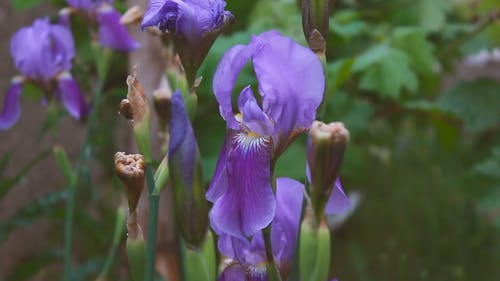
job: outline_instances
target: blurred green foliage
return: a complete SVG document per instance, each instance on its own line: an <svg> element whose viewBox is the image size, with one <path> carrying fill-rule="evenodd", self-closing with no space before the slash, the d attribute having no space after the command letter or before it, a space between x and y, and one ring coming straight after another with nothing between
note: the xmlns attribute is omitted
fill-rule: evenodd
<svg viewBox="0 0 500 281"><path fill-rule="evenodd" d="M362 199L359 209L334 238L333 245L337 250L332 258L339 280L500 280L500 118L500 82L482 77L474 77L445 88L444 77L451 76L465 56L481 50L500 46L500 25L492 19L493 11L500 11L499 1L403 0L338 0L331 18L327 46L328 66L325 121L343 121L352 135L341 172L345 191L361 191ZM228 0L228 7L235 15L236 21L230 32L217 40L199 72L204 77L199 89L199 105L194 124L204 162L204 177L208 183L215 167L225 130L211 87L212 76L219 60L226 50L236 44L246 44L251 35L270 29L276 29L304 44L300 14L296 0L278 0L242 1ZM85 212L76 212L75 233L79 280L90 280L98 274L108 251L112 237L116 202L110 202L103 189L113 190L117 180L108 180L99 184L99 188L87 188L92 181L89 170L78 188L77 209L93 209L93 216ZM109 162L116 148L113 129L117 123L115 108L125 91L124 85L126 70L124 54L113 55L112 71L105 88L105 106L114 110L101 110L99 120L103 120L91 142L108 179L113 179L112 168ZM62 201L66 193L59 191L36 200L22 209L0 227L0 236L5 236L14 228L42 218L49 219L62 230ZM74 75L88 94L92 92L95 71L89 35L82 20L72 19L79 53L75 63ZM61 233L54 233L53 238L41 249L40 256L17 268L7 280L26 280L51 263L60 260ZM277 175L305 180L305 138L301 135L277 163ZM235 94L246 85L257 85L250 67L245 68L238 79ZM14 8L22 10L41 3L62 5L64 1L10 0ZM17 177L1 181L1 185L15 185L27 171L22 170ZM6 155L0 162L0 173L10 160ZM41 95L30 87L28 95L37 98ZM0 197L7 192L2 187Z"/></svg>

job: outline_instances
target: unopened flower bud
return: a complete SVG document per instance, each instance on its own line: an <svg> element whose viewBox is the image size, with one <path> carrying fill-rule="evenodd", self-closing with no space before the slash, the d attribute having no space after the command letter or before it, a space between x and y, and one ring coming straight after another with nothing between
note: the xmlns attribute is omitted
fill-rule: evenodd
<svg viewBox="0 0 500 281"><path fill-rule="evenodd" d="M144 12L140 6L136 5L132 7L131 7L122 15L120 19L120 23L126 25L136 24L140 24L144 15Z"/></svg>
<svg viewBox="0 0 500 281"><path fill-rule="evenodd" d="M335 181L338 177L343 157L349 137L349 133L341 122L335 122L327 124L319 121L314 121L309 132L307 147L307 154L308 174L311 185L310 192L312 204L314 209L317 221L319 221L323 213L325 207L335 183Z"/></svg>
<svg viewBox="0 0 500 281"><path fill-rule="evenodd" d="M128 99L124 99L120 102L119 109L119 114L123 116L127 119L129 120L133 120L133 113L131 105L129 100Z"/></svg>
<svg viewBox="0 0 500 281"><path fill-rule="evenodd" d="M193 129L190 122L179 90L172 96L172 115L170 123L169 166L170 175L172 182L174 193L174 201L176 221L181 234L184 239L191 247L198 248L202 243L208 228L208 204L205 198L205 191L202 174L201 159Z"/></svg>
<svg viewBox="0 0 500 281"><path fill-rule="evenodd" d="M135 212L138 202L142 192L145 185L145 177L146 165L143 156L139 154L126 154L123 152L117 152L115 155L115 171L117 175L122 181L125 185L127 196L130 213Z"/></svg>
<svg viewBox="0 0 500 281"><path fill-rule="evenodd" d="M329 0L302 0L302 21L303 31L306 38L310 46L312 45L311 40L318 37L316 35L312 37L314 29L318 31L322 38L324 42L325 38L326 39L329 27Z"/></svg>

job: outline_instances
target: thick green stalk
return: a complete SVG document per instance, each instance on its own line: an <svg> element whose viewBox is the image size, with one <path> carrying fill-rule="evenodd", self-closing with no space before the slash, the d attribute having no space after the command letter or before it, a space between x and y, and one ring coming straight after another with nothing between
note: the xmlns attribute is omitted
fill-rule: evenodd
<svg viewBox="0 0 500 281"><path fill-rule="evenodd" d="M263 230L263 234L265 245L266 254L267 262L266 268L267 272L267 276L269 281L280 281L282 280L277 266L275 262L272 250L271 237L271 224Z"/></svg>

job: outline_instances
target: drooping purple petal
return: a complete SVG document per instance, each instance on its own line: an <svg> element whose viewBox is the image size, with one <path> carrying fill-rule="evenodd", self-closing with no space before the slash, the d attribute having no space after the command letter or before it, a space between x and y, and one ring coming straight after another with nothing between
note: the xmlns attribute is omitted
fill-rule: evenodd
<svg viewBox="0 0 500 281"><path fill-rule="evenodd" d="M272 143L269 138L252 135L248 135L242 132L235 135L232 140L230 149L228 152L226 164L226 171L228 175L228 187L226 191L215 203L211 211L210 216L211 222L214 229L230 235L243 238L252 236L259 231L267 226L273 219L275 212L275 200L273 192L271 188L270 162Z"/></svg>
<svg viewBox="0 0 500 281"><path fill-rule="evenodd" d="M87 115L89 109L84 99L76 82L71 75L67 71L58 77L58 83L57 87L58 95L56 95L60 98L68 112L74 117L78 119L81 119Z"/></svg>
<svg viewBox="0 0 500 281"><path fill-rule="evenodd" d="M227 266L218 278L217 281L244 281L247 279L246 276L245 269L240 265L236 263L235 264L231 264Z"/></svg>
<svg viewBox="0 0 500 281"><path fill-rule="evenodd" d="M277 196L276 194L277 205L276 215L271 230L271 235L274 255L277 261L281 263L290 262L296 245L304 195L304 188L303 184L295 180L288 178L277 178Z"/></svg>
<svg viewBox="0 0 500 281"><path fill-rule="evenodd" d="M327 215L338 214L346 211L351 207L351 203L349 199L345 194L343 190L341 182L339 178L337 178L335 182L335 184L329 199L325 208L325 212Z"/></svg>
<svg viewBox="0 0 500 281"><path fill-rule="evenodd" d="M213 177L206 194L206 199L213 203L224 193L225 193L228 187L228 176L226 168L227 164L226 163L227 155L230 149L232 140L234 136L235 132L228 128L224 139L224 142L221 149L216 166Z"/></svg>
<svg viewBox="0 0 500 281"><path fill-rule="evenodd" d="M257 44L251 44L249 45L237 45L228 50L221 59L214 75L213 82L213 90L219 105L219 110L221 115L226 122L228 127L236 130L240 128L240 127L234 116L234 113L232 107L232 94L234 86L238 76L242 69L249 61L252 56L259 50L260 46Z"/></svg>
<svg viewBox="0 0 500 281"><path fill-rule="evenodd" d="M23 82L15 80L12 83L5 96L3 104L3 108L0 114L0 130L10 129L16 122L20 115L21 110L20 105L20 97L23 90Z"/></svg>
<svg viewBox="0 0 500 281"><path fill-rule="evenodd" d="M262 97L262 104L264 112L275 122L279 136L274 139L276 147L282 145L293 130L308 128L315 118L317 109L323 98L325 81L322 64L311 50L298 44L291 39L274 32L267 32L253 38L251 42L261 42L264 48L253 56L254 69L259 83L259 90Z"/></svg>
<svg viewBox="0 0 500 281"><path fill-rule="evenodd" d="M97 20L99 24L99 41L102 46L121 51L132 51L139 48L140 44L129 34L125 26L120 23L120 19L121 15L110 5L101 5L99 9L97 9Z"/></svg>
<svg viewBox="0 0 500 281"><path fill-rule="evenodd" d="M22 28L14 35L11 41L10 49L16 68L24 75L34 80L46 81L54 77L60 72L71 69L71 61L74 56L74 45L71 33L67 28L61 25L51 24L48 19L36 19L32 26Z"/></svg>

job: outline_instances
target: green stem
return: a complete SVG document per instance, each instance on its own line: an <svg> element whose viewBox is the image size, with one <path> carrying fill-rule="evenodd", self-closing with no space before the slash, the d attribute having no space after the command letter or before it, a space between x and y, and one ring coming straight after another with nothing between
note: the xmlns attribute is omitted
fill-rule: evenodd
<svg viewBox="0 0 500 281"><path fill-rule="evenodd" d="M70 183L68 189L68 194L65 217L64 238L64 280L69 281L74 280L72 273L71 257L72 249L73 227L73 217L75 206L75 198L76 190L83 164L91 155L90 151L91 147L90 141L97 118L98 109L101 103L104 84L105 79L106 81L106 75L100 75L98 82L96 93L92 105L92 111L89 117L84 142L79 154L75 168L74 177Z"/></svg>
<svg viewBox="0 0 500 281"><path fill-rule="evenodd" d="M271 229L272 223L262 230L265 245L265 249L267 262L266 267L269 281L280 281L282 280L277 266L275 262L273 253L272 249L271 236ZM274 162L271 165L271 185L274 193L276 196L276 189L277 191L276 182L276 178L274 172Z"/></svg>
<svg viewBox="0 0 500 281"><path fill-rule="evenodd" d="M267 261L266 270L267 268L267 276L269 281L280 281L282 280L277 266L275 262L272 250L271 237L271 224L263 230L263 234L265 245L265 249Z"/></svg>
<svg viewBox="0 0 500 281"><path fill-rule="evenodd" d="M146 253L146 260L145 281L154 281L155 266L155 257L156 253L155 249L157 237L158 216L159 204L159 192L162 188L155 188L155 184L152 170L152 166L149 162L146 169L147 175L147 185L149 193L149 197L148 226L147 238Z"/></svg>
<svg viewBox="0 0 500 281"><path fill-rule="evenodd" d="M97 279L98 281L102 281L106 280L106 277L116 257L116 253L119 245L122 239L122 235L125 225L125 213L123 208L119 207L117 210L116 215L115 227L114 230L112 244L107 257L104 263L102 270Z"/></svg>

